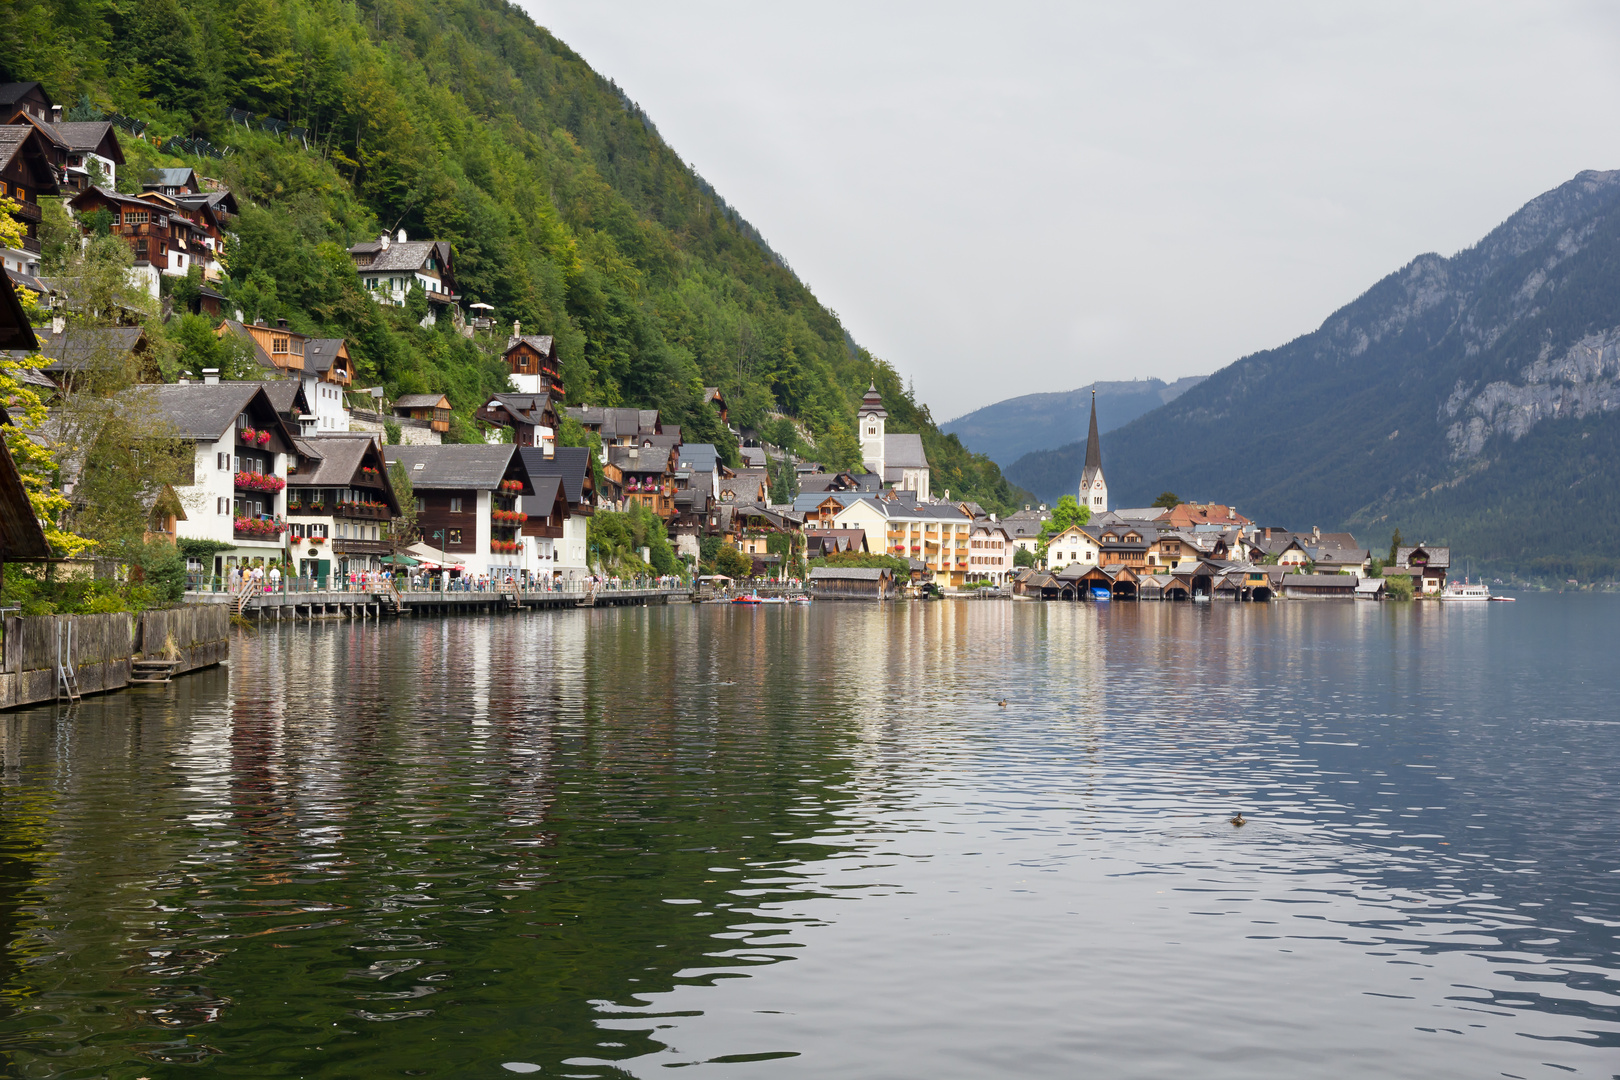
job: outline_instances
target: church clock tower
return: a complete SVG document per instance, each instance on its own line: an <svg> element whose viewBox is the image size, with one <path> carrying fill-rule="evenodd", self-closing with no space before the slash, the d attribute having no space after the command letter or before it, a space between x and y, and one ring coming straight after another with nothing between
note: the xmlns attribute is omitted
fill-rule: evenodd
<svg viewBox="0 0 1620 1080"><path fill-rule="evenodd" d="M885 424L887 413L883 406L880 393L876 390L875 383L871 383L858 413L859 436L863 463L867 470L877 475L881 481L885 473Z"/></svg>
<svg viewBox="0 0 1620 1080"><path fill-rule="evenodd" d="M1100 442L1096 410L1096 392L1093 386L1089 429L1085 461L1078 493L1078 501L1081 506L1089 508L1094 518L1108 509L1107 487L1101 463Z"/></svg>

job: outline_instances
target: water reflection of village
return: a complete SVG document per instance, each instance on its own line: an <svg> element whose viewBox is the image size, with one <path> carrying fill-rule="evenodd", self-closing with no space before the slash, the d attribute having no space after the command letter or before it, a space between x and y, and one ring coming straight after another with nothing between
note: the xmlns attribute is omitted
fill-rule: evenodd
<svg viewBox="0 0 1620 1080"><path fill-rule="evenodd" d="M91 699L72 716L41 710L13 713L0 722L7 846L0 864L0 918L5 920L3 1036L18 1069L60 1052L91 1068L127 1061L185 1064L280 1044L348 1042L364 1069L404 1067L431 1042L438 1060L484 1062L504 1037L515 1057L534 1053L523 1033L538 1024L575 1033L558 1045L595 1041L601 1005L680 983L695 964L771 962L769 897L793 891L808 853L785 842L829 827L843 791L841 689L814 703L828 726L809 741L781 737L798 704L767 661L733 665L741 641L781 653L782 635L704 618L716 609L658 608L413 625L313 624L239 640L231 667L180 681L173 691ZM455 1008L500 1009L512 1019L475 1039L424 1026L454 998ZM735 943L748 960L713 960L717 936L740 919L756 929ZM657 1050L650 1024L603 1053L620 1057ZM718 759L752 762L765 782L742 781L749 768L715 768ZM671 895L705 899L696 909L663 902ZM771 879L736 897L743 875Z"/></svg>

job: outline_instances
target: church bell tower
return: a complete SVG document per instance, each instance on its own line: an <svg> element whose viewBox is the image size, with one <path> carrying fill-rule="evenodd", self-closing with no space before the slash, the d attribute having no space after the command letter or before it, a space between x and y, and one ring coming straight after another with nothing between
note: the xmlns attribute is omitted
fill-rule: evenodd
<svg viewBox="0 0 1620 1080"><path fill-rule="evenodd" d="M1079 487L1078 498L1079 505L1089 508L1093 517L1108 510L1107 488L1101 463L1100 442L1096 410L1096 392L1093 386L1089 430L1084 467Z"/></svg>
<svg viewBox="0 0 1620 1080"><path fill-rule="evenodd" d="M875 383L871 383L858 413L859 436L863 463L866 469L883 479L885 467L885 424L887 413L883 406L880 393L876 390Z"/></svg>

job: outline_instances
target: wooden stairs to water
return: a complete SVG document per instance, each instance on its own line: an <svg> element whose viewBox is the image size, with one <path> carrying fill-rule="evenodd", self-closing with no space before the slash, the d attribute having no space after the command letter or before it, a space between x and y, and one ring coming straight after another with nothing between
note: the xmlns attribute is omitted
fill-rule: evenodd
<svg viewBox="0 0 1620 1080"><path fill-rule="evenodd" d="M165 684L171 682L182 661L157 658L131 660L130 684Z"/></svg>

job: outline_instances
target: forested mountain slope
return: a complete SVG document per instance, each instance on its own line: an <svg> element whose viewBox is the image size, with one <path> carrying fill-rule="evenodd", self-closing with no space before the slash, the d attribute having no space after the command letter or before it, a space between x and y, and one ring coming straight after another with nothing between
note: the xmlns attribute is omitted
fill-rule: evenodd
<svg viewBox="0 0 1620 1080"><path fill-rule="evenodd" d="M1189 376L1168 384L1157 378L1100 382L1069 391L1023 395L986 406L940 425L943 431L957 435L966 445L1006 467L1031 451L1051 449L1087 436L1092 391L1095 387L1099 429L1106 433L1174 399L1203 380L1204 376Z"/></svg>
<svg viewBox="0 0 1620 1080"><path fill-rule="evenodd" d="M658 406L694 438L728 442L701 401L702 385L719 385L730 398L733 422L756 426L777 410L802 420L814 437L813 453L837 466L858 463L853 413L870 379L883 390L893 430L922 432L939 486L1003 510L1019 499L994 465L938 431L889 365L856 348L846 330L745 221L686 166L632 101L516 7L498 0L25 0L0 14L0 79L41 81L73 119L113 111L145 121L148 141L125 139L130 160L118 186L137 188L142 166L187 164L230 185L243 205L227 291L248 316L287 317L297 330L349 338L364 380L382 380L392 392L449 392L460 419L453 434L474 437L465 417L503 378L486 350L373 305L360 289L344 248L387 229L452 242L464 298L494 305L498 321L557 336L571 402ZM171 136L202 137L233 150L225 160L159 155L155 145ZM232 108L307 130L307 143L232 123Z"/></svg>
<svg viewBox="0 0 1620 1080"><path fill-rule="evenodd" d="M1474 246L1453 256L1422 255L1328 318L1319 329L1276 349L1242 358L1175 401L1104 437L1102 449L1113 503L1141 506L1162 491L1230 503L1262 523L1352 528L1377 548L1397 526L1407 538L1452 544L1455 558L1473 557L1476 565L1562 576L1609 577L1620 566L1620 172L1587 172L1532 201ZM1036 491L1071 490L1078 481L1083 443L1018 461L1008 475Z"/></svg>

